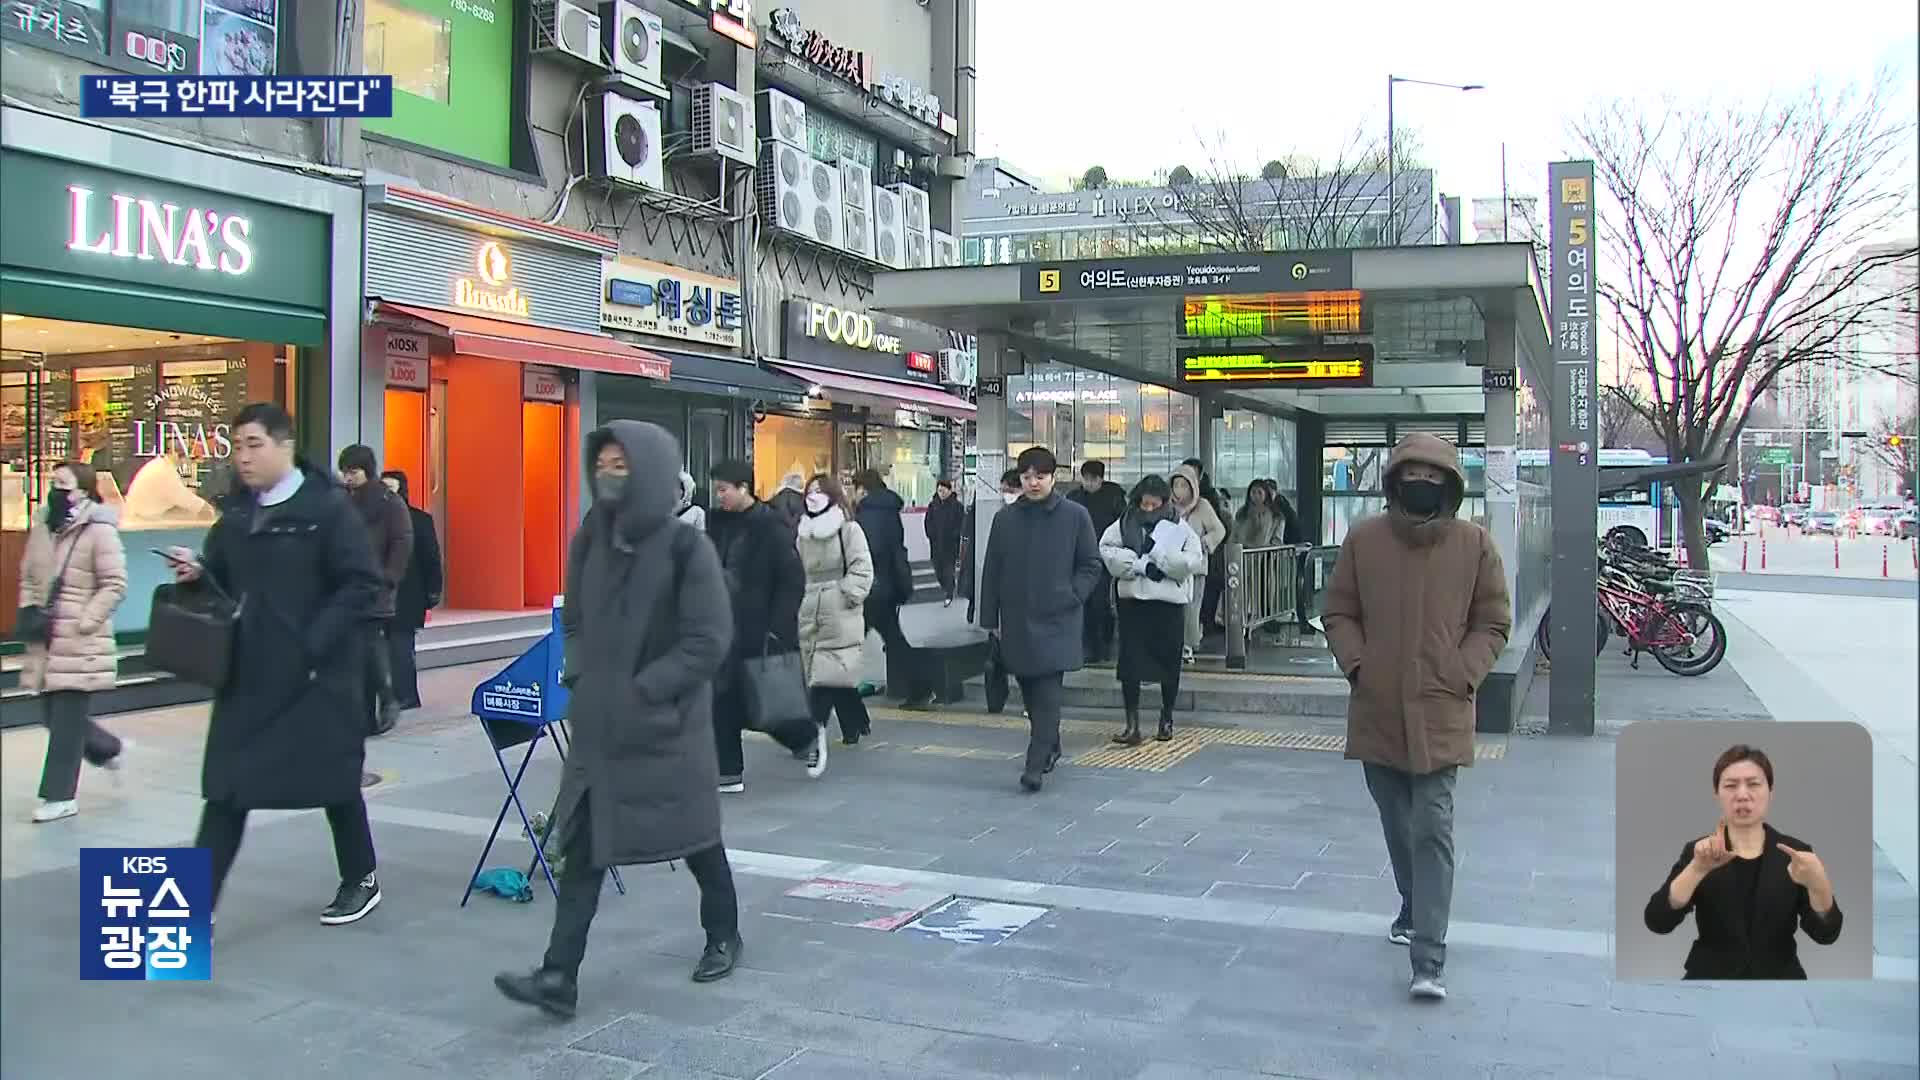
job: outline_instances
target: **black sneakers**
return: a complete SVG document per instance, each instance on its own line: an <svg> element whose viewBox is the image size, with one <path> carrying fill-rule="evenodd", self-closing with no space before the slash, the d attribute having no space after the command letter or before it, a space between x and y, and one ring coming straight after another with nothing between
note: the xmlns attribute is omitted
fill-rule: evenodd
<svg viewBox="0 0 1920 1080"><path fill-rule="evenodd" d="M370 873L358 882L343 882L332 903L323 910L319 920L325 925L342 925L355 922L365 917L380 903L382 896L376 876Z"/></svg>
<svg viewBox="0 0 1920 1080"><path fill-rule="evenodd" d="M730 975L737 963L743 944L740 936L736 935L730 940L709 942L691 975L692 981L702 983L715 981Z"/></svg>
<svg viewBox="0 0 1920 1080"><path fill-rule="evenodd" d="M510 1000L539 1008L550 1016L560 1019L570 1019L575 1015L577 1003L577 987L575 979L561 972L546 968L541 968L525 974L501 973L494 976L494 986Z"/></svg>

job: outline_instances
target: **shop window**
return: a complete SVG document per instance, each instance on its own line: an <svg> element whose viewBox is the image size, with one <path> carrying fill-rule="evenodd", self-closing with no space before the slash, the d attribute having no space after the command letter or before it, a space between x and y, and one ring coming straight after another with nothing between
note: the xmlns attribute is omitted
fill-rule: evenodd
<svg viewBox="0 0 1920 1080"><path fill-rule="evenodd" d="M795 474L805 479L819 473L831 473L833 466L834 434L832 421L769 414L754 427L754 456L755 492L764 499L780 488L784 477Z"/></svg>
<svg viewBox="0 0 1920 1080"><path fill-rule="evenodd" d="M370 73L392 76L396 90L443 105L449 103L450 60L453 24L450 19L424 12L394 0L370 0L365 15L365 70Z"/></svg>
<svg viewBox="0 0 1920 1080"><path fill-rule="evenodd" d="M963 240L963 258L966 265L980 265L983 261L982 243L979 237L968 237Z"/></svg>
<svg viewBox="0 0 1920 1080"><path fill-rule="evenodd" d="M363 62L367 73L392 75L395 85L393 116L363 120L367 132L484 164L504 168L536 168L524 123L525 63L516 63L526 49L516 0L369 0L363 25Z"/></svg>
<svg viewBox="0 0 1920 1080"><path fill-rule="evenodd" d="M869 427L868 466L878 471L885 482L909 507L924 507L931 501L935 484L940 477L940 433L906 428Z"/></svg>
<svg viewBox="0 0 1920 1080"><path fill-rule="evenodd" d="M144 75L195 69L201 74L227 76L272 75L283 72L278 58L282 43L278 0L94 0L10 0L0 24L0 34L11 40L75 56L102 66Z"/></svg>
<svg viewBox="0 0 1920 1080"><path fill-rule="evenodd" d="M280 345L193 334L35 318L10 313L0 317L0 453L0 529L23 531L44 499L55 466L75 460L95 467L101 501L118 510L122 531L204 528L217 518L216 501L233 486L231 417L250 401L275 400L292 409L288 389L296 384L294 350Z"/></svg>

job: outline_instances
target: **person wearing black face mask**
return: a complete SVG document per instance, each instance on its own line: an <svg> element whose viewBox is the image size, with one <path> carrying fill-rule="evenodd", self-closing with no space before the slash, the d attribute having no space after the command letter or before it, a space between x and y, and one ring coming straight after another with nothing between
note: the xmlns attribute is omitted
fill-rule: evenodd
<svg viewBox="0 0 1920 1080"><path fill-rule="evenodd" d="M1410 946L1412 997L1434 1001L1446 997L1443 975L1454 866L1453 791L1458 769L1474 762L1475 692L1508 642L1512 616L1503 563L1488 531L1457 516L1466 487L1454 446L1432 435L1413 434L1396 445L1386 468L1387 511L1353 525L1342 545L1325 601L1324 624L1330 650L1351 685L1345 757L1359 761L1380 817L1401 904L1387 935L1394 943Z"/></svg>

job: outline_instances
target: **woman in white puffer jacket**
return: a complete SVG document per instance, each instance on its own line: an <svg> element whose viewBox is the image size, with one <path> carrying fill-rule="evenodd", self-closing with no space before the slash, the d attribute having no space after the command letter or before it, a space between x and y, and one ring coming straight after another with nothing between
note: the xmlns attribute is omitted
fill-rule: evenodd
<svg viewBox="0 0 1920 1080"><path fill-rule="evenodd" d="M805 484L804 511L796 530L796 544L807 578L797 620L800 651L816 724L824 730L831 713L838 711L844 745L853 745L870 732L870 719L858 689L862 672L866 627L863 605L874 584L874 565L863 529L848 517L849 505L837 481L821 473Z"/></svg>
<svg viewBox="0 0 1920 1080"><path fill-rule="evenodd" d="M1140 726L1140 691L1143 682L1158 682L1162 696L1156 740L1171 740L1173 728L1172 714L1182 670L1187 610L1204 583L1207 555L1201 538L1172 504L1169 483L1157 476L1148 476L1135 484L1126 513L1105 531L1098 544L1102 561L1117 583L1119 644L1116 672L1122 688L1126 727L1112 741L1132 747L1143 742Z"/></svg>

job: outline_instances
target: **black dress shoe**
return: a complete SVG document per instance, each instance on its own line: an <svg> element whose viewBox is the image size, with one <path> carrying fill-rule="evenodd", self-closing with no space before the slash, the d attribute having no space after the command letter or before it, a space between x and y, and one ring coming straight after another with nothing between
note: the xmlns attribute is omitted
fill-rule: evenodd
<svg viewBox="0 0 1920 1080"><path fill-rule="evenodd" d="M574 979L561 972L544 967L525 974L501 973L494 976L494 985L504 996L516 1002L537 1007L550 1016L561 1019L570 1019L575 1015L577 999L577 987Z"/></svg>
<svg viewBox="0 0 1920 1080"><path fill-rule="evenodd" d="M742 947L742 940L736 935L731 940L709 942L691 975L692 981L702 983L715 981L731 974L737 963Z"/></svg>
<svg viewBox="0 0 1920 1080"><path fill-rule="evenodd" d="M1043 774L1027 772L1023 772L1020 778L1020 786L1029 793L1036 793L1042 790L1043 782Z"/></svg>

